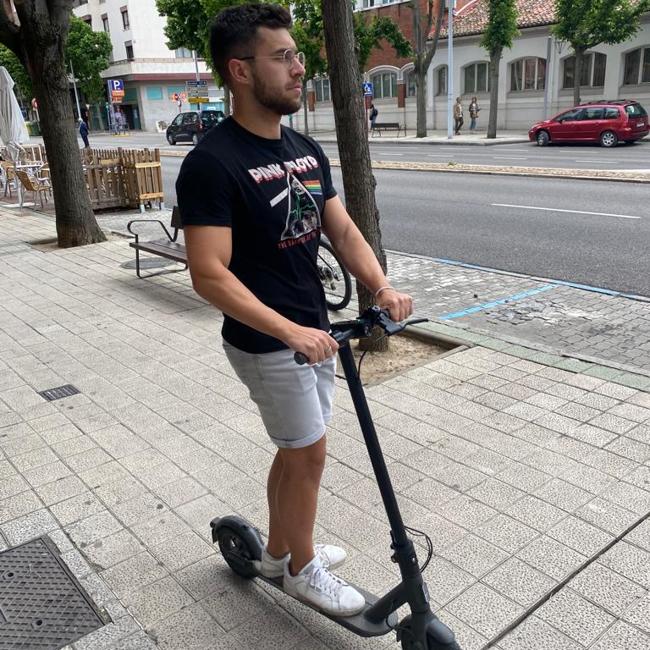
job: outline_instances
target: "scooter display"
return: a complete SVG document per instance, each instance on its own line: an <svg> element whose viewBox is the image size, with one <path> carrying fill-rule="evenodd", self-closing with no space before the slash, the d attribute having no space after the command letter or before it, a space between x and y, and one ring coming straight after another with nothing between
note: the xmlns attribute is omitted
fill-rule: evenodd
<svg viewBox="0 0 650 650"><path fill-rule="evenodd" d="M401 582L381 598L353 585L366 598L366 606L358 615L346 617L332 616L311 608L362 637L382 636L394 630L403 650L461 650L452 631L431 612L428 590L422 574L423 567L419 565L414 545L407 532L420 533L404 524L352 352L348 341L369 336L375 326L379 326L387 336L397 334L410 325L428 319L415 319L401 323L393 322L386 312L377 307L371 307L356 319L332 324L330 333L339 344L339 356L390 525L392 560L400 566ZM252 524L238 516L230 515L211 520L212 537L230 568L237 574L245 578L258 578L282 591L282 578L267 578L257 573L254 562L261 560L264 544L260 531ZM407 603L411 613L398 622L397 610ZM306 363L308 358L297 352L294 359L300 364ZM433 551L431 543L427 537L430 558Z"/></svg>

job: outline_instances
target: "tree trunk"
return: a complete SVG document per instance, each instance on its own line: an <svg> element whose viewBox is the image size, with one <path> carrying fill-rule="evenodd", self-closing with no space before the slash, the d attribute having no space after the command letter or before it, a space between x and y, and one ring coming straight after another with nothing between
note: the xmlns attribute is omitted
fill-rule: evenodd
<svg viewBox="0 0 650 650"><path fill-rule="evenodd" d="M366 130L364 99L361 92L362 84L361 74L357 65L350 65L350 61L356 60L354 48L353 16L351 3L338 0L321 0L324 28L325 44L329 63L331 91L347 209L375 253L383 269L386 270L386 257L382 245L378 210L375 198L376 182L372 172L370 154ZM357 292L361 312L374 304L374 296L357 281ZM364 340L363 348L378 351L387 349L388 339L384 338L380 341Z"/></svg>
<svg viewBox="0 0 650 650"><path fill-rule="evenodd" d="M574 105L578 106L581 102L581 81L585 50L582 48L575 48L574 84Z"/></svg>
<svg viewBox="0 0 650 650"><path fill-rule="evenodd" d="M499 72L500 62L502 55L502 48L497 49L491 55L489 67L490 89L490 104L487 134L487 139L495 139L497 135L498 112L499 90Z"/></svg>
<svg viewBox="0 0 650 650"><path fill-rule="evenodd" d="M36 13L31 19L21 23L23 54L32 80L34 93L39 105L40 122L50 170L55 207L58 245L64 248L106 241L106 237L98 225L92 210L83 172L73 116L72 104L62 51L63 47L61 34L53 26L39 22L47 20Z"/></svg>
<svg viewBox="0 0 650 650"><path fill-rule="evenodd" d="M427 122L426 99L426 72L421 70L422 65L421 66L416 67L416 104L417 108L416 113L416 135L419 139L427 136Z"/></svg>
<svg viewBox="0 0 650 650"><path fill-rule="evenodd" d="M307 86L307 82L303 78L303 90L302 95L303 103L304 123L304 127L303 131L306 136L309 136L308 113L308 107Z"/></svg>

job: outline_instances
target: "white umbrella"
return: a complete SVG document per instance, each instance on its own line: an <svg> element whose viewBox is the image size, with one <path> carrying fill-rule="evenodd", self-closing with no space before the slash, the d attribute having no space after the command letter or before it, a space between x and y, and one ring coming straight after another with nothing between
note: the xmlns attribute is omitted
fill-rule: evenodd
<svg viewBox="0 0 650 650"><path fill-rule="evenodd" d="M6 69L0 65L0 138L5 145L12 161L16 164L23 149L22 143L29 141L29 137L23 115L13 90L15 83ZM23 207L22 198L21 183L17 180L17 187L19 195L19 204L11 207Z"/></svg>

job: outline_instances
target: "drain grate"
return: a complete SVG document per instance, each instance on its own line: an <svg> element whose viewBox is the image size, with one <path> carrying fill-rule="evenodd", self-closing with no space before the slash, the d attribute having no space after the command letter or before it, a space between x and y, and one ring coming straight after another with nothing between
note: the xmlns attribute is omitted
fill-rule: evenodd
<svg viewBox="0 0 650 650"><path fill-rule="evenodd" d="M0 553L0 650L56 650L105 625L94 606L74 577L50 548L51 542L41 538Z"/></svg>
<svg viewBox="0 0 650 650"><path fill-rule="evenodd" d="M75 386L69 384L63 386L49 389L39 392L42 397L49 401L57 400L59 399L81 393Z"/></svg>

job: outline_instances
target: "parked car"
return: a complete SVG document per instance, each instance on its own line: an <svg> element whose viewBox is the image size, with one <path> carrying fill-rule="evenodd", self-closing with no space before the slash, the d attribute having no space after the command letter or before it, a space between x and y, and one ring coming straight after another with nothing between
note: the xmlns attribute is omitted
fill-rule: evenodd
<svg viewBox="0 0 650 650"><path fill-rule="evenodd" d="M529 132L529 140L536 141L539 146L545 146L550 143L571 142L588 142L599 143L604 147L614 147L620 142L631 143L647 136L650 131L647 112L638 102L627 100L614 100L612 101L588 102L563 112L552 118L533 125Z"/></svg>
<svg viewBox="0 0 650 650"><path fill-rule="evenodd" d="M224 118L224 113L219 110L202 110L200 111L191 111L179 113L167 128L166 133L166 137L169 144L174 145L178 142L191 142L196 145L205 134L214 126L221 122Z"/></svg>

